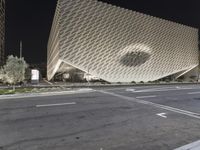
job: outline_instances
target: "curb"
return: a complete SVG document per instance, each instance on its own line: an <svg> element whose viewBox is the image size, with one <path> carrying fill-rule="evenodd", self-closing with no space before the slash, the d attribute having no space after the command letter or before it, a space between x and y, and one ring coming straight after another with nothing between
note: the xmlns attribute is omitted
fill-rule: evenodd
<svg viewBox="0 0 200 150"><path fill-rule="evenodd" d="M0 100L13 99L25 98L38 97L42 97L55 96L59 95L74 94L78 94L85 93L94 92L95 90L87 88L88 89L84 88L86 89L81 89L66 91L49 92L34 93L16 94L6 95L2 95L0 96Z"/></svg>

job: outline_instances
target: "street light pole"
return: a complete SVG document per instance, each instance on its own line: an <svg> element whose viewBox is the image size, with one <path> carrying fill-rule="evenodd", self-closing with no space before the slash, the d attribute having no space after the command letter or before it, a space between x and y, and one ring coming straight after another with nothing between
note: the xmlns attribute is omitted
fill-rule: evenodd
<svg viewBox="0 0 200 150"><path fill-rule="evenodd" d="M20 41L20 59L22 59L22 41Z"/></svg>

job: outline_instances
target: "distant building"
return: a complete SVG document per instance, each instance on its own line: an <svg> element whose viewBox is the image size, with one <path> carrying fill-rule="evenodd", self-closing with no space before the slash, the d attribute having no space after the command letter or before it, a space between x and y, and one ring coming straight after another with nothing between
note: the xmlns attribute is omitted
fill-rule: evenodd
<svg viewBox="0 0 200 150"><path fill-rule="evenodd" d="M5 0L0 0L0 64L1 66L4 62L5 52Z"/></svg>
<svg viewBox="0 0 200 150"><path fill-rule="evenodd" d="M47 74L48 80L52 79L56 73L62 69L63 64L67 64L93 76L109 82L129 82L133 81L137 82L144 81L144 82L158 80L166 77L172 75L177 78L192 70L197 67L199 63L198 58L198 29L144 14L118 7L95 0L58 0L57 8L55 14L49 39L48 46L48 51Z"/></svg>

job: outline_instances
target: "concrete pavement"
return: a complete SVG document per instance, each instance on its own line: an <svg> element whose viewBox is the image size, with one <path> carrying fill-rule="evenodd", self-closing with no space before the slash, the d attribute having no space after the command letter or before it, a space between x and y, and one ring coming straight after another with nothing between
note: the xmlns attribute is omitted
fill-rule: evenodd
<svg viewBox="0 0 200 150"><path fill-rule="evenodd" d="M57 91L45 92L40 92L24 93L11 94L5 95L0 95L0 100L2 100L9 99L7 100L14 99L28 98L35 97L43 97L50 96L61 95L74 94L83 93L87 92L85 93L93 92L94 90L90 88L78 88L74 89L70 89Z"/></svg>
<svg viewBox="0 0 200 150"><path fill-rule="evenodd" d="M0 124L0 150L81 150L85 149L90 150L172 150L191 143L189 146L192 150L191 144L195 142L197 149L200 138L200 86L196 85L164 85L162 86L143 86L125 87L95 88L92 92L76 93L57 95L49 95L33 97L26 97L15 99L0 100L0 113L1 117ZM188 148L188 145L184 147Z"/></svg>

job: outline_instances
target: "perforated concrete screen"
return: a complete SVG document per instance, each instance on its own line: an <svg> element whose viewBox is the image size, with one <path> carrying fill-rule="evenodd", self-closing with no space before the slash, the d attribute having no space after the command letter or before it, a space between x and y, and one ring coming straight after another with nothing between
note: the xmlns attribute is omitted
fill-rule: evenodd
<svg viewBox="0 0 200 150"><path fill-rule="evenodd" d="M5 45L4 47L5 43L4 45L5 39L5 0L0 0L0 65L2 65L4 60L4 49Z"/></svg>
<svg viewBox="0 0 200 150"><path fill-rule="evenodd" d="M154 17L115 6L95 0L58 0L57 7L48 44L48 79L50 80L57 71L62 63L65 63L70 65L97 77L110 82L153 81L164 77L170 75L179 73L182 74L192 69L198 65L198 30L187 26Z"/></svg>

